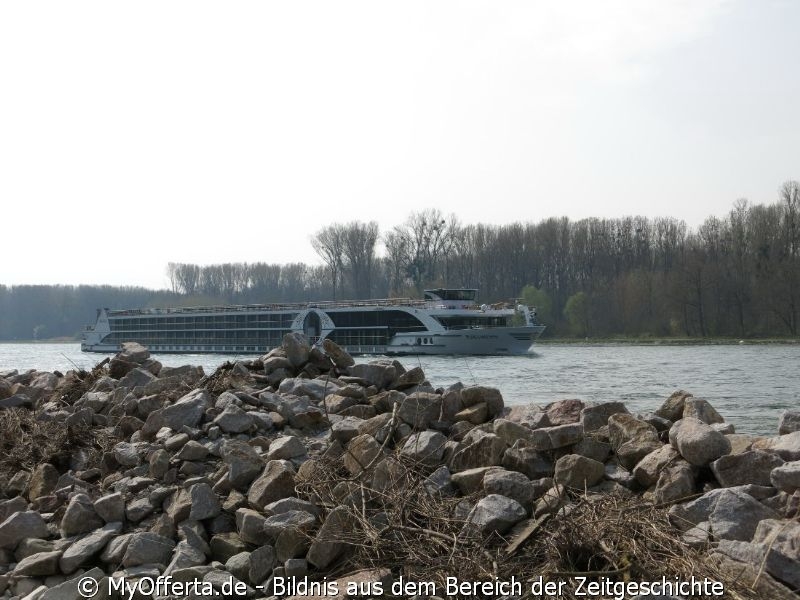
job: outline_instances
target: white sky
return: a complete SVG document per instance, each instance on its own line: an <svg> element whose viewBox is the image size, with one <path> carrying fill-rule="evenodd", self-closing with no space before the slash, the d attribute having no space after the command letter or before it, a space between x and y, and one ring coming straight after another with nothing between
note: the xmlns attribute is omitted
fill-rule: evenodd
<svg viewBox="0 0 800 600"><path fill-rule="evenodd" d="M308 241L311 234L332 222L377 220L384 231L429 206L457 215L463 223L537 221L548 216L670 215L696 225L709 215L724 215L738 197L772 203L782 182L800 178L800 34L800 2L787 1L718 2L649 0L568 2L376 1L355 2L55 1L0 2L0 283L101 283L166 287L166 262L319 262Z"/></svg>

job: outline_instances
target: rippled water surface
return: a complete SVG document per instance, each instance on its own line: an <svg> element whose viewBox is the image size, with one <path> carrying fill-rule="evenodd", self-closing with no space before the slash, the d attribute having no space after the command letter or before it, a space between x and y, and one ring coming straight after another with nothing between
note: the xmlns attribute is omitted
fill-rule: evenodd
<svg viewBox="0 0 800 600"><path fill-rule="evenodd" d="M406 367L422 366L433 386L445 386L458 381L494 386L502 391L507 404L545 403L564 398L577 398L594 401L624 400L632 412L654 410L674 390L683 389L709 401L739 432L775 435L779 413L788 408L800 408L800 345L656 346L608 345L539 345L533 355L517 357L417 357L399 359ZM9 369L67 370L74 367L91 368L104 355L82 353L78 344L0 344L0 370ZM220 364L235 357L224 355L187 354L181 355L162 354L154 356L165 365L200 364L209 373ZM359 362L371 360L376 357L358 357Z"/></svg>

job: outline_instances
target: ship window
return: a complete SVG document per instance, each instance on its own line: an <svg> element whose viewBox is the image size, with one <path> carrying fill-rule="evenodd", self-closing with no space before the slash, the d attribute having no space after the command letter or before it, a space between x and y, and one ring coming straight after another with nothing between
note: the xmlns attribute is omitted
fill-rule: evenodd
<svg viewBox="0 0 800 600"><path fill-rule="evenodd" d="M444 301L466 301L471 302L475 300L477 290L473 289L440 289L426 290L425 298L429 300L434 300L433 295Z"/></svg>
<svg viewBox="0 0 800 600"><path fill-rule="evenodd" d="M417 338L416 341L417 345L420 345L422 342L421 338Z"/></svg>
<svg viewBox="0 0 800 600"><path fill-rule="evenodd" d="M390 336L399 331L425 331L426 327L412 314L401 310L387 310L373 311L364 310L360 311L331 311L328 315L333 321L336 328L343 328L386 327Z"/></svg>
<svg viewBox="0 0 800 600"><path fill-rule="evenodd" d="M483 328L505 327L509 325L509 317L505 316L457 316L453 317L447 316L438 316L433 317L440 322L446 329L451 329L455 330L460 329Z"/></svg>

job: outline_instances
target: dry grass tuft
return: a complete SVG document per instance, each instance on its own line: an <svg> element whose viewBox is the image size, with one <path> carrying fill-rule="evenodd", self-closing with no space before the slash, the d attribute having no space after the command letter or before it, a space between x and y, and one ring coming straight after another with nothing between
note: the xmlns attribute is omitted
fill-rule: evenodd
<svg viewBox="0 0 800 600"><path fill-rule="evenodd" d="M110 445L107 436L103 431L86 427L66 427L63 422L51 420L38 420L36 413L25 409L16 408L0 411L0 478L9 478L20 471L31 471L41 463L51 463L61 471L65 471L68 467L72 454L80 450L87 452L92 465L98 463L103 450Z"/></svg>
<svg viewBox="0 0 800 600"><path fill-rule="evenodd" d="M196 387L203 387L214 395L218 395L226 391L229 391L238 387L236 380L237 378L233 371L235 364L227 360L215 370L212 374L207 376L200 380Z"/></svg>
<svg viewBox="0 0 800 600"><path fill-rule="evenodd" d="M745 585L722 573L704 551L687 546L680 539L680 533L670 524L666 508L657 508L637 496L603 495L574 495L571 511L557 514L544 525L538 535L526 545L513 560L503 565L503 571L530 579L542 575L547 579L562 579L583 576L596 581L602 577L612 581L656 581L664 577L671 580L707 579L724 582L727 597L756 600L759 596ZM577 596L566 595L567 600Z"/></svg>
<svg viewBox="0 0 800 600"><path fill-rule="evenodd" d="M87 371L83 369L77 369L68 373L67 376L68 380L66 384L61 390L60 400L65 403L71 405L83 396L83 394L90 390L97 380L108 374L108 369L106 366L109 361L108 357L93 367L91 371Z"/></svg>
<svg viewBox="0 0 800 600"><path fill-rule="evenodd" d="M486 538L464 529L465 519L454 517L457 505L466 499L429 494L422 483L429 470L401 459L395 454L386 461L371 468L369 476L353 478L341 467L341 461L324 461L316 468L313 481L298 483L299 494L330 508L346 504L353 526L336 537L350 546L350 552L331 575L337 575L364 568L390 568L395 575L414 581L432 581L441 587L447 577L456 577L462 581L510 580L512 576L524 583L542 577L547 581L562 581L582 575L593 581L603 577L613 581L655 581L665 577L670 580L707 577L725 584L726 598L754 600L760 597L746 585L721 572L703 551L690 548L680 541L680 534L669 522L666 509L655 507L639 498L609 494L597 495L571 495L572 508L545 521L513 552L508 552L512 541L495 534ZM564 600L576 598L574 584L565 586L571 592L563 596ZM383 469L382 473L373 485L374 472ZM530 584L522 583L525 589L530 590Z"/></svg>

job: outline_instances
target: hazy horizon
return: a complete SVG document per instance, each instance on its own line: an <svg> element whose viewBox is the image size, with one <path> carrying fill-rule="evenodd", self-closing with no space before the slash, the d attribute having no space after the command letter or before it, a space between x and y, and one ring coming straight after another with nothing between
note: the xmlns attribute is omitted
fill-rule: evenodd
<svg viewBox="0 0 800 600"><path fill-rule="evenodd" d="M724 217L740 197L755 203L775 203L782 182L800 178L797 159L800 83L795 74L800 48L800 4L786 1L624 2L593 3L365 2L267 4L251 1L226 6L204 1L118 5L92 1L67 3L48 2L0 4L0 69L6 89L0 100L0 181L5 259L0 265L0 284L108 284L166 288L166 263L293 262L320 263L308 238L331 222L376 221L384 232L427 207L454 214L464 223L536 222L551 217L672 216L695 228L708 216Z"/></svg>

